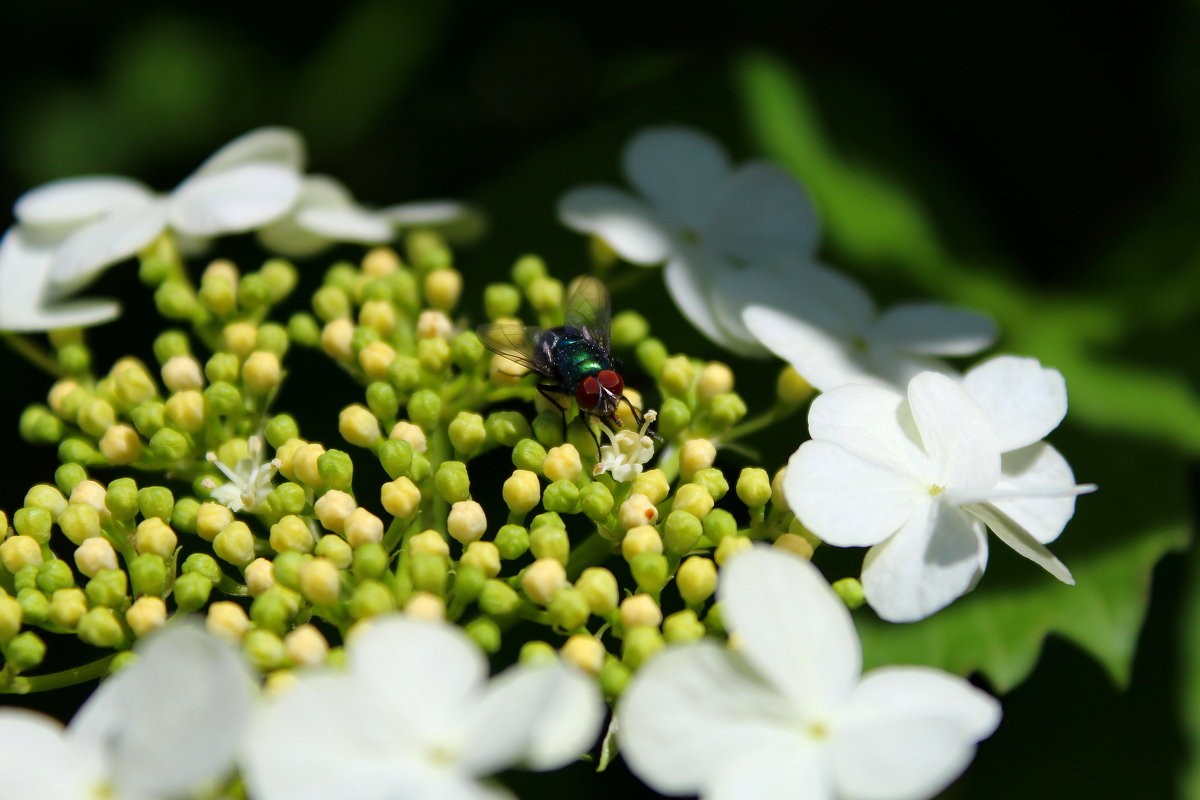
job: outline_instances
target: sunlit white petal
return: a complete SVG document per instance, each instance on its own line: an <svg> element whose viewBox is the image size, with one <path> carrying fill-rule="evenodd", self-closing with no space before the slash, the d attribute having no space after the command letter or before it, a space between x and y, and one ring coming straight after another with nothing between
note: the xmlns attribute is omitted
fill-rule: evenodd
<svg viewBox="0 0 1200 800"><path fill-rule="evenodd" d="M889 345L892 349L914 353L948 356L971 355L993 344L997 335L997 328L991 319L974 311L927 302L901 304L890 308L882 314L872 327L870 335Z"/></svg>
<svg viewBox="0 0 1200 800"><path fill-rule="evenodd" d="M115 319L120 314L120 304L110 300L77 300L47 305L47 297L50 293L50 272L53 253L60 240L47 234L15 228L8 229L0 243L0 330L19 331L45 331L71 327L87 327Z"/></svg>
<svg viewBox="0 0 1200 800"><path fill-rule="evenodd" d="M135 180L118 176L91 176L58 180L45 184L27 192L18 199L14 207L14 215L24 226L47 227L71 227L87 222L107 213L149 202L154 196L149 189Z"/></svg>
<svg viewBox="0 0 1200 800"><path fill-rule="evenodd" d="M183 183L172 193L169 214L170 224L185 234L202 237L250 231L283 216L297 200L301 185L300 176L290 167L274 163L251 162L193 176Z"/></svg>
<svg viewBox="0 0 1200 800"><path fill-rule="evenodd" d="M80 745L68 739L61 723L45 715L19 708L0 708L0 772L3 776L4 796L8 800L46 800L51 797L66 800L84 800L99 789L105 777L99 749Z"/></svg>
<svg viewBox="0 0 1200 800"><path fill-rule="evenodd" d="M641 201L620 190L601 186L589 186L570 191L558 201L558 215L563 224L575 230L591 234L603 240L624 259L633 263L647 265L660 263L668 257L672 245L668 233L652 211Z"/></svg>
<svg viewBox="0 0 1200 800"><path fill-rule="evenodd" d="M55 251L52 260L52 276L56 292L69 292L95 280L106 267L132 257L152 242L165 229L167 218L167 204L161 199L152 199L142 204L127 206L79 228L67 236Z"/></svg>
<svg viewBox="0 0 1200 800"><path fill-rule="evenodd" d="M1036 359L1002 355L990 359L970 369L963 378L964 387L986 412L995 430L1001 449L1005 451L1017 449L1038 441L1051 432L1064 419L1067 409L1067 395L1064 377L1058 370L1043 367Z"/></svg>
<svg viewBox="0 0 1200 800"><path fill-rule="evenodd" d="M305 145L301 136L294 130L282 127L263 127L251 131L229 142L211 156L193 173L192 177L217 173L248 163L274 163L298 172L304 168L306 158Z"/></svg>
<svg viewBox="0 0 1200 800"><path fill-rule="evenodd" d="M934 482L941 487L956 486L993 487L1000 477L1000 450L988 418L971 396L952 378L932 372L924 372L913 378L908 387L908 403L922 444L932 463Z"/></svg>
<svg viewBox="0 0 1200 800"><path fill-rule="evenodd" d="M964 510L981 520L1006 544L1020 555L1036 563L1060 581L1068 585L1075 585L1075 580L1067 567L1042 544L1035 539L1031 534L992 504L967 505Z"/></svg>
<svg viewBox="0 0 1200 800"><path fill-rule="evenodd" d="M1070 466L1057 450L1044 441L1005 453L1002 458L1003 474L995 489L1005 491L1022 491L1075 486L1075 478ZM1056 539L1074 514L1075 496L1071 494L1058 497L1036 497L992 498L991 503L1041 543L1046 544Z"/></svg>

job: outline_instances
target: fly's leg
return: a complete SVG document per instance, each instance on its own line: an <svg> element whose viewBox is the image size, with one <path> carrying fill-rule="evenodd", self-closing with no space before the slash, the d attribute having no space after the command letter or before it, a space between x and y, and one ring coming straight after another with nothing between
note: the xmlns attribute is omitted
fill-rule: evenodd
<svg viewBox="0 0 1200 800"><path fill-rule="evenodd" d="M553 394L560 392L561 387L556 385L540 384L537 387L538 392L550 403L559 410L562 418L562 437L564 442L568 441L567 434L567 409L554 398Z"/></svg>
<svg viewBox="0 0 1200 800"><path fill-rule="evenodd" d="M645 415L623 394L618 402L624 401L629 407L636 424L639 429L645 424ZM648 434L660 444L664 443L662 437L654 431L648 431Z"/></svg>

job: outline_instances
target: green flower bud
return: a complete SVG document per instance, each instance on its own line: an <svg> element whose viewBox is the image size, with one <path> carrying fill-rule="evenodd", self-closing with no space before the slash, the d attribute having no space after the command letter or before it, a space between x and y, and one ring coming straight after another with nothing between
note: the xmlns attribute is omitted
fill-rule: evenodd
<svg viewBox="0 0 1200 800"><path fill-rule="evenodd" d="M497 532L494 542L503 560L514 560L522 556L530 548L530 536L525 527L513 524L503 525Z"/></svg>
<svg viewBox="0 0 1200 800"><path fill-rule="evenodd" d="M456 336L451 343L451 356L455 364L464 371L470 371L480 366L487 356L487 352L475 331L464 331Z"/></svg>
<svg viewBox="0 0 1200 800"><path fill-rule="evenodd" d="M197 319L203 312L193 291L184 283L173 280L167 280L156 289L154 297L156 307L160 314L168 319L187 320Z"/></svg>
<svg viewBox="0 0 1200 800"><path fill-rule="evenodd" d="M716 602L709 610L704 620L706 632L709 635L719 637L724 636L728 633L723 622L721 604Z"/></svg>
<svg viewBox="0 0 1200 800"><path fill-rule="evenodd" d="M485 421L485 427L488 438L505 447L514 447L522 440L532 434L531 426L523 415L515 411L498 411L489 414Z"/></svg>
<svg viewBox="0 0 1200 800"><path fill-rule="evenodd" d="M380 342L380 334L376 329L364 326L359 326L354 329L351 341L351 349L357 355L370 345Z"/></svg>
<svg viewBox="0 0 1200 800"><path fill-rule="evenodd" d="M91 365L91 353L84 344L69 344L58 349L57 354L58 363L65 372L72 375L80 375L87 372Z"/></svg>
<svg viewBox="0 0 1200 800"><path fill-rule="evenodd" d="M315 318L310 314L303 312L294 313L289 319L287 329L289 339L305 347L318 347L321 340L321 329Z"/></svg>
<svg viewBox="0 0 1200 800"><path fill-rule="evenodd" d="M184 460L190 454L190 447L186 437L177 431L170 428L162 427L150 436L149 449L154 458L164 463L174 463Z"/></svg>
<svg viewBox="0 0 1200 800"><path fill-rule="evenodd" d="M394 297L393 287L390 281L384 278L377 278L363 285L361 293L362 303L375 302L391 303Z"/></svg>
<svg viewBox="0 0 1200 800"><path fill-rule="evenodd" d="M637 344L635 352L638 361L646 372L652 375L659 375L668 356L668 351L662 341L656 338L646 338Z"/></svg>
<svg viewBox="0 0 1200 800"><path fill-rule="evenodd" d="M563 442L562 429L562 417L557 411L542 411L533 419L532 428L537 441L548 447L559 446Z"/></svg>
<svg viewBox="0 0 1200 800"><path fill-rule="evenodd" d="M117 607L127 598L128 584L126 573L119 569L107 569L98 571L86 584L85 589L90 605L94 606Z"/></svg>
<svg viewBox="0 0 1200 800"><path fill-rule="evenodd" d="M721 540L729 536L737 535L737 522L731 513L723 509L714 509L705 516L702 522L704 533L708 539L714 546L719 544Z"/></svg>
<svg viewBox="0 0 1200 800"><path fill-rule="evenodd" d="M462 461L445 461L438 466L435 476L435 487L444 500L450 503L470 499L470 483L466 466Z"/></svg>
<svg viewBox="0 0 1200 800"><path fill-rule="evenodd" d="M751 467L745 467L740 473L736 485L736 492L740 500L750 508L762 507L770 500L772 492L770 479L765 469Z"/></svg>
<svg viewBox="0 0 1200 800"><path fill-rule="evenodd" d="M369 385L366 392L367 405L371 412L378 418L386 420L395 418L399 410L399 399L395 390L391 384L380 381L376 381Z"/></svg>
<svg viewBox="0 0 1200 800"><path fill-rule="evenodd" d="M435 392L427 389L422 389L413 393L409 400L407 408L409 418L427 433L435 431L440 417L442 404L440 396Z"/></svg>
<svg viewBox="0 0 1200 800"><path fill-rule="evenodd" d="M280 635L264 626L247 632L242 643L243 652L248 661L258 670L264 672L280 667L284 663L286 656L285 645Z"/></svg>
<svg viewBox="0 0 1200 800"><path fill-rule="evenodd" d="M121 521L128 521L133 519L138 512L138 488L136 482L130 478L120 478L108 483L105 502L114 519Z"/></svg>
<svg viewBox="0 0 1200 800"><path fill-rule="evenodd" d="M546 642L537 640L532 640L523 644L520 649L518 659L520 664L533 665L549 665L558 663L558 655L554 648Z"/></svg>
<svg viewBox="0 0 1200 800"><path fill-rule="evenodd" d="M464 455L475 451L483 444L487 437L487 433L483 417L477 413L464 411L458 414L450 423L448 427L448 434L451 442L457 454Z"/></svg>
<svg viewBox="0 0 1200 800"><path fill-rule="evenodd" d="M651 656L655 654L664 644L662 636L657 628L649 626L638 626L626 631L623 646L623 660L629 669L635 670Z"/></svg>
<svg viewBox="0 0 1200 800"><path fill-rule="evenodd" d="M415 483L421 483L431 476L433 470L432 466L428 458L421 453L414 452L408 472L408 477Z"/></svg>
<svg viewBox="0 0 1200 800"><path fill-rule="evenodd" d="M240 363L238 358L234 353L221 352L213 355L205 365L205 374L210 382L218 382L233 383L238 380L240 373Z"/></svg>
<svg viewBox="0 0 1200 800"><path fill-rule="evenodd" d="M351 487L353 475L353 463L348 453L335 449L329 449L317 458L318 474L325 485L331 488L345 490Z"/></svg>
<svg viewBox="0 0 1200 800"><path fill-rule="evenodd" d="M622 662L615 659L610 659L605 664L598 676L600 686L606 697L611 698L619 697L632 677L632 670Z"/></svg>
<svg viewBox="0 0 1200 800"><path fill-rule="evenodd" d="M647 551L636 555L629 561L631 573L641 591L652 594L660 591L665 585L670 576L667 558L664 554Z"/></svg>
<svg viewBox="0 0 1200 800"><path fill-rule="evenodd" d="M196 522L200 507L199 501L192 497L184 497L177 501L174 507L170 523L171 527L180 532L187 533L196 533Z"/></svg>
<svg viewBox="0 0 1200 800"><path fill-rule="evenodd" d="M259 327L257 334L256 345L257 350L272 354L278 358L282 358L286 353L289 347L289 341L286 329L282 326L275 323L265 323Z"/></svg>
<svg viewBox="0 0 1200 800"><path fill-rule="evenodd" d="M237 281L230 275L213 273L209 270L202 276L198 297L201 304L206 308L219 315L225 315L235 310L237 305Z"/></svg>
<svg viewBox="0 0 1200 800"><path fill-rule="evenodd" d="M87 610L87 601L85 592L79 588L71 587L55 591L51 597L50 618L58 625L69 630L74 630Z"/></svg>
<svg viewBox="0 0 1200 800"><path fill-rule="evenodd" d="M710 418L713 424L720 430L729 428L745 416L747 412L747 408L743 399L738 394L732 392L715 395L712 400L710 411Z"/></svg>
<svg viewBox="0 0 1200 800"><path fill-rule="evenodd" d="M410 393L418 388L422 379L420 362L415 357L404 355L398 355L388 367L388 379L397 390L402 393ZM440 403L438 410L440 414Z"/></svg>
<svg viewBox="0 0 1200 800"><path fill-rule="evenodd" d="M662 539L667 552L674 555L681 556L689 552L695 547L704 531L701 521L694 515L687 511L677 510L671 512L667 517L664 525Z"/></svg>
<svg viewBox="0 0 1200 800"><path fill-rule="evenodd" d="M19 420L18 429L22 438L30 443L41 444L52 444L58 442L61 438L64 430L62 421L43 407L37 406L29 406L22 414Z"/></svg>
<svg viewBox="0 0 1200 800"><path fill-rule="evenodd" d="M24 507L16 511L13 516L13 524L18 534L30 537L42 545L47 544L50 540L53 517L49 512L42 508Z"/></svg>
<svg viewBox="0 0 1200 800"><path fill-rule="evenodd" d="M549 614L554 623L565 630L573 630L585 624L590 614L590 603L578 589L568 587L560 590L554 595L548 607Z"/></svg>
<svg viewBox="0 0 1200 800"><path fill-rule="evenodd" d="M282 592L273 591L274 586L261 594L251 602L250 612L251 619L258 627L280 635L287 631L289 621L293 616L293 605Z"/></svg>
<svg viewBox="0 0 1200 800"><path fill-rule="evenodd" d="M550 511L561 513L578 513L580 506L580 490L575 484L565 480L559 480L549 485L544 491L542 501L545 508Z"/></svg>
<svg viewBox="0 0 1200 800"><path fill-rule="evenodd" d="M649 335L650 327L645 317L635 311L625 310L614 316L612 320L611 335L611 342L614 347L620 349L629 349L638 345Z"/></svg>
<svg viewBox="0 0 1200 800"><path fill-rule="evenodd" d="M72 437L63 440L58 449L58 457L60 461L68 463L77 463L83 465L102 463L103 459L93 445L83 439Z"/></svg>
<svg viewBox="0 0 1200 800"><path fill-rule="evenodd" d="M390 478L395 479L408 474L413 458L413 451L411 445L405 441L397 439L388 439L381 444L377 452L381 465Z"/></svg>
<svg viewBox="0 0 1200 800"><path fill-rule="evenodd" d="M205 413L209 415L230 415L240 410L242 406L242 397L238 389L229 383L221 382L216 382L207 387L203 392Z"/></svg>
<svg viewBox="0 0 1200 800"><path fill-rule="evenodd" d="M517 284L520 288L525 289L537 279L544 278L547 274L547 268L541 257L533 254L529 254L519 257L512 269L513 282Z"/></svg>
<svg viewBox="0 0 1200 800"><path fill-rule="evenodd" d="M14 587L18 592L26 588L37 588L37 580L39 563L29 563L19 567L14 575Z"/></svg>
<svg viewBox="0 0 1200 800"><path fill-rule="evenodd" d="M179 609L186 612L195 611L205 605L213 588L213 582L206 577L198 573L193 572L180 575L174 583L173 596Z"/></svg>
<svg viewBox="0 0 1200 800"><path fill-rule="evenodd" d="M305 490L300 485L290 482L286 482L275 487L268 496L267 503L272 512L279 517L302 514L307 504Z"/></svg>
<svg viewBox="0 0 1200 800"><path fill-rule="evenodd" d="M280 414L271 418L264 429L264 434L267 441L273 448L278 448L291 439L300 437L296 420L289 414Z"/></svg>
<svg viewBox="0 0 1200 800"><path fill-rule="evenodd" d="M668 616L663 622L663 633L665 641L672 644L681 643L688 643L697 641L705 636L705 625L699 621L694 611L686 609Z"/></svg>
<svg viewBox="0 0 1200 800"><path fill-rule="evenodd" d="M368 543L355 548L353 552L352 568L354 576L361 580L381 577L387 571L389 564L389 555L381 543Z"/></svg>
<svg viewBox="0 0 1200 800"><path fill-rule="evenodd" d="M320 288L313 294L312 305L313 311L320 320L327 322L337 319L350 318L350 300L345 290L334 286L327 285Z"/></svg>
<svg viewBox="0 0 1200 800"><path fill-rule="evenodd" d="M323 536L318 540L314 549L314 554L330 561L339 569L348 569L353 562L353 549L347 541L339 536L330 534Z"/></svg>
<svg viewBox="0 0 1200 800"><path fill-rule="evenodd" d="M484 308L488 319L493 320L515 317L519 309L521 301L521 294L517 287L507 283L493 283L484 288Z"/></svg>
<svg viewBox="0 0 1200 800"><path fill-rule="evenodd" d="M190 355L190 348L187 335L180 330L172 329L163 332L155 340L153 346L154 355L160 365L164 365L173 357Z"/></svg>
<svg viewBox="0 0 1200 800"><path fill-rule="evenodd" d="M159 486L141 488L137 496L138 506L143 519L149 519L156 516L164 521L169 521L172 515L174 504L174 497L169 489Z"/></svg>
<svg viewBox="0 0 1200 800"><path fill-rule="evenodd" d="M270 285L264 276L253 272L242 277L238 285L237 295L239 304L247 310L257 309L269 303L271 295Z"/></svg>
<svg viewBox="0 0 1200 800"><path fill-rule="evenodd" d="M129 575L134 593L138 595L148 595L161 596L165 591L167 575L165 561L159 554L145 553L134 558L129 565Z"/></svg>
<svg viewBox="0 0 1200 800"><path fill-rule="evenodd" d="M265 261L259 272L266 282L269 293L269 301L274 304L284 300L294 289L298 280L298 271L292 263L282 258L272 258Z"/></svg>
<svg viewBox="0 0 1200 800"><path fill-rule="evenodd" d="M659 411L657 422L657 430L663 438L669 440L680 434L691 422L691 412L687 405L679 398L669 397L664 399Z"/></svg>
<svg viewBox="0 0 1200 800"><path fill-rule="evenodd" d="M566 530L560 527L549 525L542 525L534 528L529 535L529 547L536 558L552 558L566 565L570 554L570 542Z"/></svg>
<svg viewBox="0 0 1200 800"><path fill-rule="evenodd" d="M50 602L46 595L38 589L30 587L20 590L17 595L17 600L21 610L23 620L30 624L40 624L48 619L50 607Z"/></svg>
<svg viewBox="0 0 1200 800"><path fill-rule="evenodd" d="M91 397L84 401L80 409L77 422L81 429L86 433L97 438L103 436L107 429L116 423L116 414L111 404L105 400L98 397Z"/></svg>
<svg viewBox="0 0 1200 800"><path fill-rule="evenodd" d="M206 578L214 584L220 581L223 573L216 559L206 553L193 553L187 557L182 566L182 574L197 574Z"/></svg>
<svg viewBox="0 0 1200 800"><path fill-rule="evenodd" d="M488 579L481 590L477 603L480 610L489 615L496 617L506 617L515 613L520 608L521 600L517 591L500 579Z"/></svg>
<svg viewBox="0 0 1200 800"><path fill-rule="evenodd" d="M408 564L409 574L415 589L427 591L439 595L444 595L448 574L448 566L446 561L443 557L429 553L416 553L411 555Z"/></svg>
<svg viewBox="0 0 1200 800"><path fill-rule="evenodd" d="M88 475L86 469L77 463L67 463L59 466L55 473L55 482L60 491L66 495L70 494L78 484L87 479ZM4 533L0 531L0 537Z"/></svg>
<svg viewBox="0 0 1200 800"><path fill-rule="evenodd" d="M115 378L116 394L118 399L127 406L140 404L154 397L157 392L156 387L152 379L143 367L136 365L122 370Z"/></svg>
<svg viewBox="0 0 1200 800"><path fill-rule="evenodd" d="M276 583L293 590L299 590L299 573L302 566L312 559L312 555L294 551L288 551L277 555L273 561L273 572Z"/></svg>
<svg viewBox="0 0 1200 800"><path fill-rule="evenodd" d="M705 487L714 501L719 501L728 491L728 483L720 469L712 467L699 470L692 475L691 482Z"/></svg>
<svg viewBox="0 0 1200 800"><path fill-rule="evenodd" d="M831 586L851 611L855 610L862 606L865 601L864 589L860 581L852 576L835 581Z"/></svg>
<svg viewBox="0 0 1200 800"><path fill-rule="evenodd" d="M491 654L497 653L500 649L502 641L502 635L499 625L489 617L478 617L465 624L464 629L468 636L477 643L484 652Z"/></svg>
<svg viewBox="0 0 1200 800"><path fill-rule="evenodd" d="M549 526L565 530L565 523L559 514L555 512L544 512L535 516L530 525L531 530L544 526Z"/></svg>
<svg viewBox="0 0 1200 800"><path fill-rule="evenodd" d="M68 502L62 493L58 488L49 484L36 484L26 494L24 500L24 506L29 507L43 508L56 518L67 508Z"/></svg>
<svg viewBox="0 0 1200 800"><path fill-rule="evenodd" d="M449 366L452 355L449 342L440 337L420 339L417 344L417 358L422 368L431 372L438 373L444 370Z"/></svg>
<svg viewBox="0 0 1200 800"><path fill-rule="evenodd" d="M42 563L38 568L36 584L38 588L51 595L59 589L72 588L75 584L74 575L70 567L64 560L54 559Z"/></svg>
<svg viewBox="0 0 1200 800"><path fill-rule="evenodd" d="M614 500L611 492L606 485L600 482L592 482L584 486L580 493L580 508L587 517L593 521L598 522L606 518L613 508Z"/></svg>
<svg viewBox="0 0 1200 800"><path fill-rule="evenodd" d="M17 635L7 642L3 649L3 654L7 662L16 669L21 671L33 669L40 665L45 656L46 646L38 636L32 631L26 631Z"/></svg>
<svg viewBox="0 0 1200 800"><path fill-rule="evenodd" d="M396 597L386 585L377 580L367 579L359 583L352 592L348 602L348 609L353 619L362 619L394 612L396 608Z"/></svg>
<svg viewBox="0 0 1200 800"><path fill-rule="evenodd" d="M512 460L515 467L541 474L546 454L545 449L537 440L526 438L517 442L513 449Z"/></svg>
<svg viewBox="0 0 1200 800"><path fill-rule="evenodd" d="M708 599L716 589L717 581L717 573L716 566L710 559L699 556L692 556L684 561L677 570L676 581L680 594L686 603L690 605L697 605Z"/></svg>

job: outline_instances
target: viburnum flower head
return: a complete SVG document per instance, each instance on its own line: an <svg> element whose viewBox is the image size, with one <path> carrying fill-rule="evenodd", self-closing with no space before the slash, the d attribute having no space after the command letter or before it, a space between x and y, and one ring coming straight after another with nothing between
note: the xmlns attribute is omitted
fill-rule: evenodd
<svg viewBox="0 0 1200 800"><path fill-rule="evenodd" d="M1074 512L1074 496L1094 490L1094 485L1076 485L1069 465L1055 449L1037 440L1056 425L1065 409L1065 391L1059 396L1054 372L1029 359L999 357L969 372L961 382L939 373L921 372L909 382L906 396L876 385L847 384L819 396L810 407L809 430L813 440L804 443L790 459L783 486L789 504L802 523L822 540L836 546L869 546L861 576L867 601L883 619L900 622L925 618L972 589L986 567L988 551L986 529L991 529L1003 542L1065 583L1074 584L1069 570L1044 546L1056 539Z"/></svg>
<svg viewBox="0 0 1200 800"><path fill-rule="evenodd" d="M65 729L57 721L26 709L0 708L0 778L6 800L151 800L155 798L188 796L201 787L210 788L232 772L236 753L251 710L251 682L240 656L227 645L198 628L176 625L152 636L140 650L141 660L102 682Z"/></svg>
<svg viewBox="0 0 1200 800"><path fill-rule="evenodd" d="M772 268L756 267L726 276L719 286L725 305L739 315L738 321L762 345L784 360L817 389L825 392L849 382L875 382L901 389L920 371L954 372L940 357L972 355L993 344L997 334L995 324L983 314L930 302L899 304L881 313L865 289L848 276L806 260L793 258L785 265Z"/></svg>
<svg viewBox="0 0 1200 800"><path fill-rule="evenodd" d="M643 465L653 457L655 449L653 440L647 433L648 428L657 418L657 411L649 410L645 414L639 430L623 429L614 434L605 426L600 426L611 443L600 448L601 459L593 468L593 475L597 476L609 472L616 482L630 482L643 471Z"/></svg>
<svg viewBox="0 0 1200 800"><path fill-rule="evenodd" d="M211 490L211 498L235 512L246 510L255 513L262 508L273 488L272 481L281 465L280 459L276 458L264 463L262 457L264 449L261 437L254 435L248 439L249 456L239 459L232 469L218 459L215 453L209 452L206 459L215 466L228 478L228 482L219 486L207 478Z"/></svg>
<svg viewBox="0 0 1200 800"><path fill-rule="evenodd" d="M621 698L616 715L622 752L632 771L658 792L670 795L700 794L704 800L772 800L776 798L910 800L932 797L957 777L972 760L977 742L991 735L1000 721L999 703L961 678L926 667L886 667L861 675L861 647L847 608L812 564L790 553L762 546L739 555L722 568L718 592L723 620L732 634L729 648L710 641L667 648L641 668Z"/></svg>
<svg viewBox="0 0 1200 800"><path fill-rule="evenodd" d="M749 264L771 264L783 259L814 253L819 229L814 210L802 187L782 169L764 162L752 162L735 168L718 142L700 131L680 126L661 126L642 130L627 143L622 155L623 172L640 196L609 186L586 186L570 191L559 200L558 215L565 226L600 237L627 261L647 266L666 262L664 277L670 293L683 314L711 340L743 355L764 355L764 349L722 304L717 282L728 272Z"/></svg>
<svg viewBox="0 0 1200 800"><path fill-rule="evenodd" d="M347 672L309 677L262 711L247 738L246 780L251 796L260 800L321 800L344 795L349 787L358 800L389 800L393 798L507 798L507 792L478 780L518 764L538 771L556 769L576 759L596 740L604 705L592 679L568 664L517 665L488 682L486 657L459 628L446 624L396 617L378 619L347 645Z"/></svg>

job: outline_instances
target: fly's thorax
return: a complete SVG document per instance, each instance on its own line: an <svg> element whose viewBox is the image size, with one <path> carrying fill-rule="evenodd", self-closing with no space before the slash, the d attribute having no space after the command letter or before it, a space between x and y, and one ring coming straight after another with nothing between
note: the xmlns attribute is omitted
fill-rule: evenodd
<svg viewBox="0 0 1200 800"><path fill-rule="evenodd" d="M545 332L547 353L565 390L570 393L574 392L583 378L594 375L602 370L613 369L613 360L611 355L580 331L567 327L560 327Z"/></svg>

